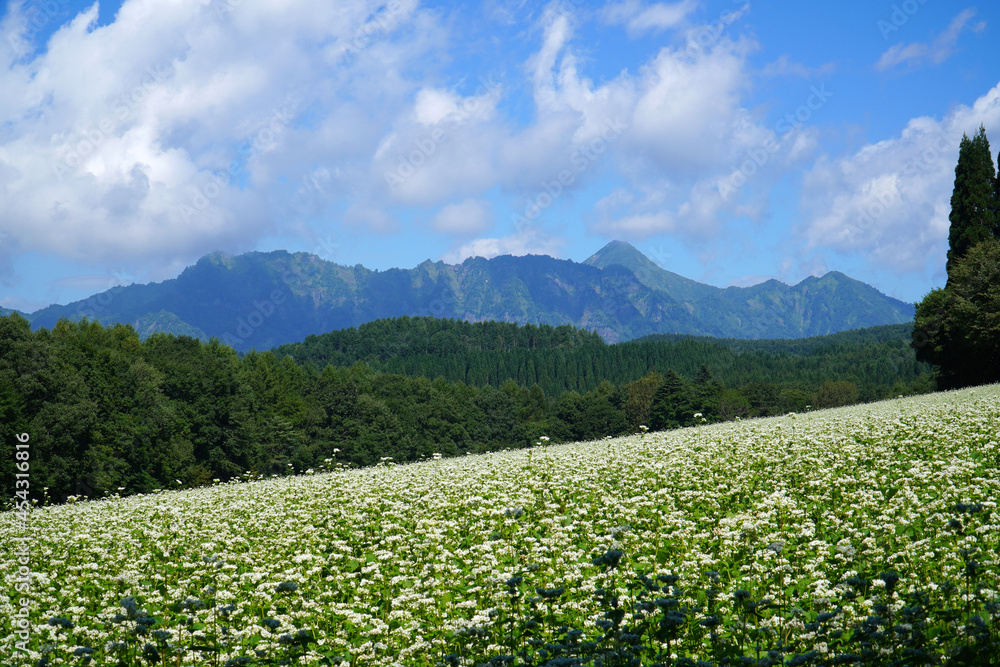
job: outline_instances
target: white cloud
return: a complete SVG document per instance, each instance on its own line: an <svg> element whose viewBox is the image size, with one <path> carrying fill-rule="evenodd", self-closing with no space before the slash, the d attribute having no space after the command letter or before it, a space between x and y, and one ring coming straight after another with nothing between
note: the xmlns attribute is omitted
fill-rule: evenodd
<svg viewBox="0 0 1000 667"><path fill-rule="evenodd" d="M418 93L415 103L414 113L417 121L423 125L434 125L451 115L456 113L458 106L458 97L450 92L432 89L423 89Z"/></svg>
<svg viewBox="0 0 1000 667"><path fill-rule="evenodd" d="M510 188L509 174L520 175L515 188L524 194L525 216L540 195L542 184L551 182L588 141L598 141L610 122L623 129L602 147L600 156L587 162L587 172L598 174L607 166L620 170L629 200L602 201L588 227L594 234L639 240L662 234L680 235L704 243L717 234L728 218L746 215L758 219L767 211L767 188L791 165L811 157L817 146L815 131L800 123L781 132L764 126L759 116L743 107L752 82L747 59L758 46L751 40L730 35L749 8L745 5L737 11L723 13L717 21L684 29L676 35L684 40L680 46L662 48L635 72L626 71L598 86L582 75L573 42L573 17L562 14L549 15L541 46L527 64L538 114L535 126L507 138L497 170L509 178L500 182ZM731 199L720 196L723 183L766 146L765 161L754 166L753 184ZM603 13L603 20L620 23L643 14L648 7L632 2L614 6ZM802 73L786 61L784 73ZM584 174L574 181L571 189L590 178ZM679 11L691 9L682 3L673 7ZM491 151L476 151L476 155L496 155ZM535 156L550 156L549 160L531 160ZM803 90L804 103L813 91Z"/></svg>
<svg viewBox="0 0 1000 667"><path fill-rule="evenodd" d="M693 0L684 0L674 3L654 3L646 5L638 0L627 0L609 5L602 10L602 16L607 23L615 25L624 25L631 36L638 36L648 32L675 28L684 22L688 15L697 8L697 3Z"/></svg>
<svg viewBox="0 0 1000 667"><path fill-rule="evenodd" d="M746 85L744 45L724 42L691 63L679 57L679 52L664 48L652 63L643 68L641 77L636 84L636 96L629 138L635 148L641 150L662 168L675 172L702 172L713 169L731 152L733 139L744 145L737 133L742 119L740 99Z"/></svg>
<svg viewBox="0 0 1000 667"><path fill-rule="evenodd" d="M367 232L382 235L398 232L400 228L399 222L383 209L375 206L370 206L363 202L356 202L349 205L343 216L344 223Z"/></svg>
<svg viewBox="0 0 1000 667"><path fill-rule="evenodd" d="M650 236L668 234L676 232L676 222L673 216L667 212L660 211L647 213L629 214L609 222L597 225L595 229L606 236L616 236L623 234L630 238L645 238Z"/></svg>
<svg viewBox="0 0 1000 667"><path fill-rule="evenodd" d="M626 71L599 85L584 76L574 48L574 26L583 19L570 11L545 11L539 48L523 64L535 105L530 123L516 123L502 111L507 72L484 72L482 81L449 85L431 72L414 71L413 63L431 61L450 43L441 15L417 9L416 0L392 3L358 0L326 7L299 0L244 0L226 11L224 2L126 0L113 23L95 28L96 4L57 32L44 50L28 56L16 38L0 47L0 121L10 128L0 139L0 211L7 232L19 249L54 252L76 261L141 264L153 279L166 276L181 256L190 259L219 246L235 251L252 247L259 238L304 220L338 213L345 224L383 235L399 228L391 213L399 206L441 207L433 224L443 234L463 231L456 214L494 187L532 204L548 185L569 174L560 196L586 186L607 168L624 168L628 188L644 194L618 212L619 226L650 234L671 226L689 231L716 211L699 199L709 183L728 172L742 151L760 143L767 133L742 110L749 42L731 41L725 32L742 14L734 12L710 31L677 33L692 43L685 48L664 48L635 73ZM687 1L670 4L621 3L607 17L639 31L677 29L695 6ZM468 216L468 234L483 234L489 218L481 212ZM0 29L17 36L17 11L8 13ZM480 241L517 249L523 236ZM544 214L532 228L545 228Z"/></svg>
<svg viewBox="0 0 1000 667"><path fill-rule="evenodd" d="M598 206L588 228L611 237L639 239L666 234L704 243L734 216L766 214L768 185L816 151L816 133L803 126L778 135L746 101L755 76L747 61L757 44L736 34L747 6L700 27L689 22L696 3L617 3L595 18L625 27L631 34L664 33L663 46L634 68L594 81L586 76L590 46L575 41L584 21L596 19L573 3L553 3L538 21L524 2L496 0L505 20L538 23L533 53L513 55L520 68L483 71L481 80L447 78L452 17L417 7L417 1L348 0L329 7L300 0L244 0L225 12L217 2L126 0L113 24L95 28L96 6L56 33L45 50L32 54L17 39L0 42L0 209L8 248L55 253L74 260L110 263L158 280L206 251L221 247L234 253L310 220L338 220L355 231L386 235L399 230L399 207L416 207L435 233L451 235L458 247L448 257L556 252L563 242L549 233L568 222L556 213L579 192L612 172L617 190ZM541 209L526 227L485 237L496 222L486 192L499 192L523 210ZM751 184L730 198L720 197L720 186L765 146L777 146L755 170ZM777 75L804 74L803 67L784 58L768 72ZM0 31L17 36L16 10L0 22ZM543 193L553 200L539 208Z"/></svg>
<svg viewBox="0 0 1000 667"><path fill-rule="evenodd" d="M788 54L783 54L776 60L764 66L760 73L767 77L780 77L793 76L803 78L812 78L818 76L825 76L831 74L837 67L832 63L828 63L818 67L810 67L800 62L793 61Z"/></svg>
<svg viewBox="0 0 1000 667"><path fill-rule="evenodd" d="M974 32L978 33L985 29L986 23L981 21L970 25L970 22L977 12L974 8L968 8L959 13L952 21L947 29L930 42L914 42L906 44L899 43L894 45L884 52L875 66L881 72L905 63L913 67L930 63L939 64L945 61L953 54L959 37L962 31L968 27Z"/></svg>
<svg viewBox="0 0 1000 667"><path fill-rule="evenodd" d="M964 133L971 135L983 124L988 127L1000 127L1000 84L970 106L958 106L941 120L924 117L912 119L899 136L866 146L852 155L838 159L823 156L806 175L802 192L802 206L807 216L801 230L811 248L825 248L862 255L875 266L905 273L939 273L943 270L949 225L950 202L960 139Z"/></svg>
<svg viewBox="0 0 1000 667"><path fill-rule="evenodd" d="M540 111L539 127L547 119L554 129L560 120L576 125L572 144L562 151L562 156L600 135L610 119L624 129L594 164L594 173L608 162L622 171L628 189L640 194L612 211L600 206L590 230L604 235L637 239L669 232L705 239L718 230L726 213L759 214L764 207L762 202L725 202L719 195L719 183L746 158L746 154L773 141L782 153L772 157L750 192L761 190L789 162L804 158L816 142L803 139L806 129L794 128L780 139L742 106L751 81L746 58L757 46L752 40L730 38L731 28L747 13L746 5L736 12L725 12L718 21L684 30L684 46L664 47L635 73L625 72L599 86L581 76L572 45L572 22L562 15L548 23L543 46L529 64L536 102ZM626 3L610 8L603 17L620 22L645 11L636 3ZM555 137L565 145L560 128L545 133L549 142ZM537 178L553 178L560 165L549 165L549 175L534 173Z"/></svg>
<svg viewBox="0 0 1000 667"><path fill-rule="evenodd" d="M536 232L526 232L498 238L479 238L464 244L455 250L444 255L441 260L451 264L458 264L470 257L479 257L490 258L502 255L508 255L521 256L530 254L547 255L557 257L563 245L563 240L559 238L540 234Z"/></svg>
<svg viewBox="0 0 1000 667"><path fill-rule="evenodd" d="M529 59L527 66L534 88L535 101L537 106L542 109L549 109L557 105L556 94L556 86L554 74L558 58L572 34L569 18L566 14L549 14L548 23L545 27L544 41L540 50Z"/></svg>
<svg viewBox="0 0 1000 667"><path fill-rule="evenodd" d="M431 225L434 230L441 233L470 236L483 233L493 226L493 216L492 205L486 201L474 199L467 199L460 202L446 205L431 219Z"/></svg>
<svg viewBox="0 0 1000 667"><path fill-rule="evenodd" d="M322 210L336 190L363 191L365 186L330 176L352 174L369 159L389 120L403 113L421 83L393 75L437 45L441 30L433 14L417 10L416 0L386 3L363 0L320 6L300 0L245 0L241 3L178 1L126 0L112 23L98 27L96 3L60 28L40 50L29 45L30 30L16 2L0 24L0 125L6 128L0 140L0 221L18 250L48 252L90 264L141 264L153 280L171 275L180 256L189 260L220 246L232 250L249 249L293 209ZM349 217L379 230L392 226L362 203Z"/></svg>

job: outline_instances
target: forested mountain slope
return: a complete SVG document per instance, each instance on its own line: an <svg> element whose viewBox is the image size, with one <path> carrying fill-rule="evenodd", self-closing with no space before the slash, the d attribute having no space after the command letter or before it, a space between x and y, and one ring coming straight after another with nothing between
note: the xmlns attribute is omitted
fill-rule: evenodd
<svg viewBox="0 0 1000 667"><path fill-rule="evenodd" d="M407 316L431 316L475 322L492 321L553 326L568 325L598 333L608 342L619 342L662 332L737 338L786 338L821 335L848 329L912 321L914 307L886 296L871 287L835 272L791 286L773 280L751 287L718 288L693 281L660 268L628 243L613 242L583 263L537 255L468 258L458 266L428 260L411 269L370 270L360 265L342 266L309 254L280 251L233 256L217 253L205 256L174 279L145 285L119 286L75 303L48 307L26 316L34 327L52 327L60 318L97 320L106 325L128 323L143 337L159 331L207 340L214 336L240 351L261 350L384 318Z"/></svg>

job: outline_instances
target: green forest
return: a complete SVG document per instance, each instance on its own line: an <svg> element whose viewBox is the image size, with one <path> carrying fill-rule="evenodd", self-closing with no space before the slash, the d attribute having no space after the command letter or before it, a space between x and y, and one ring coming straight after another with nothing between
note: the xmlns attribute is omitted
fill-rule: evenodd
<svg viewBox="0 0 1000 667"><path fill-rule="evenodd" d="M300 344L241 356L224 343L159 333L142 340L131 326L62 320L51 329L32 330L26 319L14 314L0 318L0 437L4 484L13 485L15 433L31 434L32 487L41 502L61 502L70 497L104 497L202 485L250 477L294 474L343 466L369 466L532 446L543 441L556 443L828 407L933 390L930 366L916 361L907 324L794 341L742 341L668 336L607 346L596 334L574 328L402 317L310 338Z"/></svg>
<svg viewBox="0 0 1000 667"><path fill-rule="evenodd" d="M619 386L638 379L649 372L672 370L692 380L706 366L713 378L734 389L757 383L814 394L825 381L849 381L856 385L860 400L868 401L902 393L912 393L914 383L931 369L929 365L918 363L910 345L912 324L889 325L812 338L771 340L722 339L671 334L653 336L608 346L599 335L565 325L556 327L487 322L474 324L463 321L405 317L379 320L361 326L307 338L304 342L275 348L272 352L320 370L327 366L350 366L360 361L378 372L452 380L480 387L512 381L523 387L539 386L547 396L554 397L565 391L589 392L606 380ZM783 411L769 404L758 415Z"/></svg>

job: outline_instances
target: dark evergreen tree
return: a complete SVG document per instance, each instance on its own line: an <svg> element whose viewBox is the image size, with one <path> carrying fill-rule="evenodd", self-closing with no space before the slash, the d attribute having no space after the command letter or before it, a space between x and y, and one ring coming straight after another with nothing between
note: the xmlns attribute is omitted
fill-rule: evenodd
<svg viewBox="0 0 1000 667"><path fill-rule="evenodd" d="M609 382L605 381L595 390L585 394L579 404L579 412L576 417L576 422L573 426L573 435L575 440L594 440L609 436L617 436L627 432L628 428L625 416L614 404L617 399L615 387Z"/></svg>
<svg viewBox="0 0 1000 667"><path fill-rule="evenodd" d="M998 238L1000 238L1000 154L998 154L997 163L997 172L994 184L994 200L995 204L994 215L994 226L993 235Z"/></svg>
<svg viewBox="0 0 1000 667"><path fill-rule="evenodd" d="M692 408L689 392L682 378L670 368L664 376L664 381L657 389L651 406L650 427L654 430L662 430L685 426L691 423L695 412Z"/></svg>
<svg viewBox="0 0 1000 667"><path fill-rule="evenodd" d="M733 420L738 418L742 419L750 415L750 404L747 398L739 390L733 389L724 389L719 393L717 408L717 419L723 421Z"/></svg>
<svg viewBox="0 0 1000 667"><path fill-rule="evenodd" d="M997 356L1000 339L1000 298L998 282L1000 278L1000 245L996 242L1000 231L1000 186L983 125L973 140L964 135L961 143L953 195L947 267L948 279L945 288L933 290L917 305L912 342L918 360L932 363L938 367L941 386L956 387L999 380Z"/></svg>
<svg viewBox="0 0 1000 667"><path fill-rule="evenodd" d="M917 307L913 344L918 358L938 366L941 386L951 388L1000 381L1000 241L990 238L973 247L953 268L949 285L945 288L932 291Z"/></svg>
<svg viewBox="0 0 1000 667"><path fill-rule="evenodd" d="M715 381L707 365L703 363L700 367L695 379L692 395L693 406L696 412L700 412L704 420L708 422L715 422L718 418L720 396L724 388L721 383Z"/></svg>
<svg viewBox="0 0 1000 667"><path fill-rule="evenodd" d="M851 404L857 402L858 396L858 389L855 383L845 380L839 380L837 381L828 381L823 383L817 392L815 399L815 406L819 408L826 408L837 407Z"/></svg>
<svg viewBox="0 0 1000 667"><path fill-rule="evenodd" d="M997 233L997 177L984 127L971 139L965 134L961 142L951 203L949 246L946 268L950 279L954 264L968 253L972 247Z"/></svg>
<svg viewBox="0 0 1000 667"><path fill-rule="evenodd" d="M628 384L625 391L626 395L623 406L628 425L632 432L638 432L641 426L651 427L651 410L656 393L664 380L664 375L657 373L651 372L641 378Z"/></svg>

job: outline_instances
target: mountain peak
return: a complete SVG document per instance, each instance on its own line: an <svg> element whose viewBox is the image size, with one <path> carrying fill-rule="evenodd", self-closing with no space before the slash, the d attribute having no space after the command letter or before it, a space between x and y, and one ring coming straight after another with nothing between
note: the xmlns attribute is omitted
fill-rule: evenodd
<svg viewBox="0 0 1000 667"><path fill-rule="evenodd" d="M121 287L111 300L89 300L44 309L28 316L33 328L54 326L60 318L98 317L102 323L128 322L145 334L156 331L199 337L216 337L239 350L264 349L339 328L356 326L377 318L422 315L478 321L490 320L553 325L569 324L598 331L609 340L624 340L654 333L680 333L743 338L813 336L853 328L913 320L913 308L835 271L791 287L775 281L751 287L722 289L691 280L662 268L629 243L615 239L581 264L540 255L467 258L460 266L426 261L414 269L370 271L359 264L352 269L308 254L277 251L231 256L221 252L207 255L176 278L162 283Z"/></svg>
<svg viewBox="0 0 1000 667"><path fill-rule="evenodd" d="M635 262L642 260L650 261L639 250L627 242L617 240L613 240L607 244L582 263L603 268L611 264L621 264L629 268L634 268Z"/></svg>
<svg viewBox="0 0 1000 667"><path fill-rule="evenodd" d="M634 246L627 242L619 240L613 240L607 244L602 250L622 248L627 249L631 249L632 251L639 252Z"/></svg>

